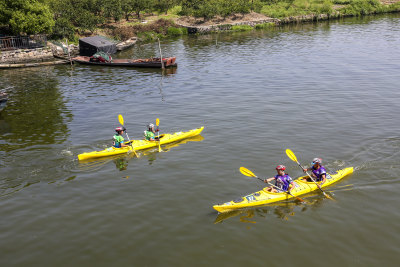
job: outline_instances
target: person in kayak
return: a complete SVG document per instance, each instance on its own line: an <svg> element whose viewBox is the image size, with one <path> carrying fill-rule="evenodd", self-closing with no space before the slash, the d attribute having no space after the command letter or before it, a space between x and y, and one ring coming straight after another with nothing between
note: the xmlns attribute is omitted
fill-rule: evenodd
<svg viewBox="0 0 400 267"><path fill-rule="evenodd" d="M270 178L264 179L264 182L268 183L271 181L275 180L275 186L279 188L280 189L277 189L272 186L265 190L274 193L291 191L294 187L295 186L292 178L287 174L285 172L286 167L283 165L278 165L276 168L277 172L277 176L276 174L275 176Z"/></svg>
<svg viewBox="0 0 400 267"><path fill-rule="evenodd" d="M113 137L113 146L117 148L125 147L130 146L125 144L124 143L124 139L122 135L126 129L125 127L119 127L115 128L116 133Z"/></svg>
<svg viewBox="0 0 400 267"><path fill-rule="evenodd" d="M159 130L160 129L155 130L154 128L154 124L150 123L148 126L148 128L144 133L145 140L149 141L153 141L158 140L156 136L155 138L155 132L158 132Z"/></svg>
<svg viewBox="0 0 400 267"><path fill-rule="evenodd" d="M326 172L325 168L321 165L322 161L322 159L320 158L314 158L312 162L311 163L311 167L303 169L304 172L311 171L311 175L314 179L315 181L320 183L320 185L324 184L326 180ZM312 181L308 176L306 179L302 179L305 181L312 182Z"/></svg>

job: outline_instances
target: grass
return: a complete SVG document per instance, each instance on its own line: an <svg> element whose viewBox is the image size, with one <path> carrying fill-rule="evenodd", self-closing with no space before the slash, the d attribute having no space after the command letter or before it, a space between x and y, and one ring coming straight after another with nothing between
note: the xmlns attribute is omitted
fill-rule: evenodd
<svg viewBox="0 0 400 267"><path fill-rule="evenodd" d="M261 13L267 16L274 18L283 18L297 16L312 15L325 14L329 14L333 12L333 2L330 0L295 0L292 2L279 2L268 5L262 6Z"/></svg>
<svg viewBox="0 0 400 267"><path fill-rule="evenodd" d="M272 22L267 23L259 24L255 25L255 29L269 29L276 26L276 24Z"/></svg>
<svg viewBox="0 0 400 267"><path fill-rule="evenodd" d="M187 35L188 33L188 32L187 28L180 28L172 27L168 27L167 31L167 35L170 36L174 36Z"/></svg>
<svg viewBox="0 0 400 267"><path fill-rule="evenodd" d="M255 29L252 26L248 25L235 25L233 26L232 26L231 30L236 32L243 31L247 31Z"/></svg>

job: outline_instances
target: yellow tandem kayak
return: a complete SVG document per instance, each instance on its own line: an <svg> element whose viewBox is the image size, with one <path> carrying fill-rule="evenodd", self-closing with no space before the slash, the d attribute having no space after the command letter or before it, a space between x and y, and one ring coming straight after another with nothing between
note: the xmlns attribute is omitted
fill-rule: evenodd
<svg viewBox="0 0 400 267"><path fill-rule="evenodd" d="M136 140L131 140L132 146L120 148L110 147L100 151L96 151L83 153L78 155L78 160L83 160L103 157L121 154L131 152L133 147L134 150L142 150L158 146L158 141ZM160 145L167 144L198 135L201 133L205 126L199 128L190 130L185 132L177 132L170 134L164 134L160 135ZM126 142L127 145L130 142Z"/></svg>
<svg viewBox="0 0 400 267"><path fill-rule="evenodd" d="M222 204L214 205L213 208L219 212L222 213L244 208L254 207L280 201L291 199L294 197L284 192L280 193L272 193L265 190L269 187L265 187L264 189L259 191L229 202ZM307 176L303 176L295 180L295 188L290 191L295 196L301 195L317 190L318 188L316 184L312 182L306 182L302 181L303 178L307 178ZM352 173L353 173L353 167L350 167L340 170L333 174L327 174L327 178L325 183L321 186L322 188L330 185L340 180L344 177Z"/></svg>

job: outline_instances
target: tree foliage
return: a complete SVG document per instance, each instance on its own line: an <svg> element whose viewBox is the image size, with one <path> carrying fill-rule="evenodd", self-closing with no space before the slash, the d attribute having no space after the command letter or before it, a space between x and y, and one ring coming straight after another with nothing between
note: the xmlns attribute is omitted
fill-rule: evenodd
<svg viewBox="0 0 400 267"><path fill-rule="evenodd" d="M8 25L11 31L15 34L19 34L24 33L28 34L45 33L50 33L52 29L55 24L52 13L50 9L43 1L33 0L0 0L0 24Z"/></svg>

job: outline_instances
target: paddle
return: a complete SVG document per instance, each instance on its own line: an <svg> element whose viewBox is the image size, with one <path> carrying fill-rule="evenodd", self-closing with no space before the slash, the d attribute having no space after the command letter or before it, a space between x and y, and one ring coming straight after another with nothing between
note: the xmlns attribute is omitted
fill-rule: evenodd
<svg viewBox="0 0 400 267"><path fill-rule="evenodd" d="M138 156L136 152L133 147L132 142L131 142L127 133L127 132L125 128L125 133L131 146L132 150L137 158ZM119 123L123 126L124 126L124 120L122 115L120 113L118 116Z"/></svg>
<svg viewBox="0 0 400 267"><path fill-rule="evenodd" d="M286 153L287 155L290 159L298 164L303 171L304 169L301 165L297 159L295 155L290 149L286 149ZM310 174L306 171L306 172L310 179L314 182L324 195L327 198L332 200L334 199L327 194L325 192L318 183L314 180Z"/></svg>
<svg viewBox="0 0 400 267"><path fill-rule="evenodd" d="M162 152L160 145L159 131L157 132L158 134L157 138L158 136L158 144L159 152ZM158 130L159 123L159 118L157 118L156 120L156 124L158 131L159 129Z"/></svg>
<svg viewBox="0 0 400 267"><path fill-rule="evenodd" d="M264 182L265 182L264 180L258 177L252 172L246 168L244 167L240 167L240 172L246 176L253 177L254 177ZM305 202L304 200L290 193L289 189L288 191L286 191L284 192L292 196L301 202ZM270 185L275 188L279 190L281 190L280 188L268 182L266 182Z"/></svg>

